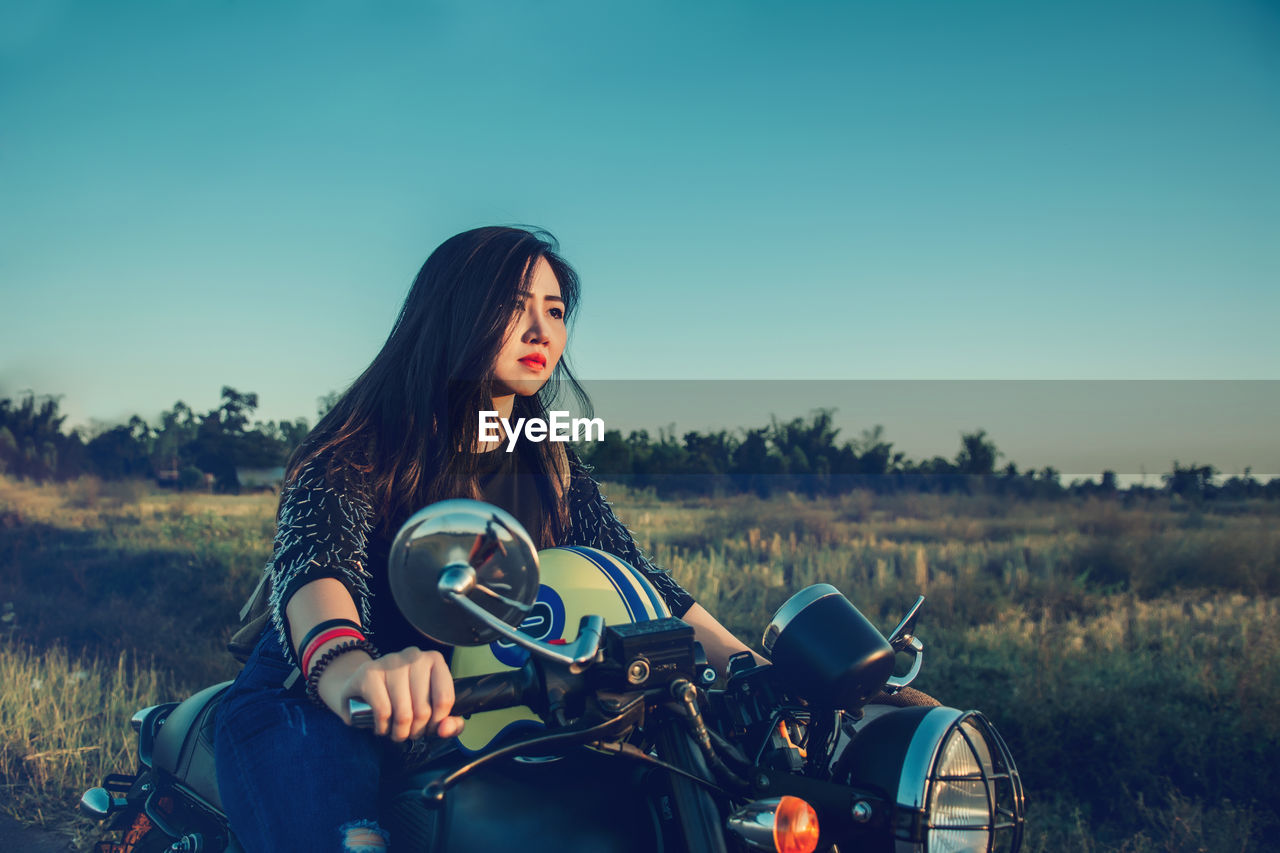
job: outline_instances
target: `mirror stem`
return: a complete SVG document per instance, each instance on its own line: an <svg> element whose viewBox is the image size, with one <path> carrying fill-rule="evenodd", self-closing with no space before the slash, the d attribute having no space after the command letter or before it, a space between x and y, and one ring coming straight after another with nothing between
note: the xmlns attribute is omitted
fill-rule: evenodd
<svg viewBox="0 0 1280 853"><path fill-rule="evenodd" d="M475 569L468 564L459 562L448 565L440 572L438 583L438 587L441 594L447 598L456 595L465 596L475 588L477 581L477 575Z"/></svg>

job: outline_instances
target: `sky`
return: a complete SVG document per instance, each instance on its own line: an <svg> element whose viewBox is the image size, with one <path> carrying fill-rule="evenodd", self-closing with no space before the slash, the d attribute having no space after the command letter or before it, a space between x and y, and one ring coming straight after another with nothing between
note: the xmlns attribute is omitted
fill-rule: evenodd
<svg viewBox="0 0 1280 853"><path fill-rule="evenodd" d="M317 397L348 385L380 349L417 268L443 239L479 224L534 224L550 230L583 278L584 300L568 349L578 374L593 381L708 380L694 402L655 407L614 421L733 426L727 392L787 418L824 404L839 408L848 437L875 423L900 424L856 395L792 399L780 391L848 381L1022 380L1052 396L1063 380L1280 380L1280 4L1258 0L1015 2L524 2L309 2L0 0L0 395L57 394L71 424L155 416L181 398L198 411L216 407L222 385L258 393L262 418L314 418ZM1241 404L1214 408L1218 421L1089 417L1107 428L1083 438L1107 454L1133 447L1120 469L1167 466L1171 453L1228 468L1280 472L1279 382L1229 383ZM930 403L932 428L898 444L913 457L955 452L960 431L984 426L1021 466L1062 465L1068 453L1036 445L1034 424L949 407L945 393ZM1141 438L1156 431L1177 436L1156 454ZM1143 393L1110 395L1151 415Z"/></svg>

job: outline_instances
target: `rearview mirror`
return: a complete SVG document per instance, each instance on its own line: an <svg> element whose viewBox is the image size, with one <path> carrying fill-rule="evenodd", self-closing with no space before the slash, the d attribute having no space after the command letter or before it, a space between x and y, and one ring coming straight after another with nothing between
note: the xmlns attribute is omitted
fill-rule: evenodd
<svg viewBox="0 0 1280 853"><path fill-rule="evenodd" d="M455 599L459 595L507 627L516 628L527 615L537 595L540 581L537 551L528 533L512 515L497 507L467 498L437 502L415 513L398 531L389 554L389 581L394 600L407 621L427 638L445 645L484 645L505 633L469 612L472 608L456 606Z"/></svg>

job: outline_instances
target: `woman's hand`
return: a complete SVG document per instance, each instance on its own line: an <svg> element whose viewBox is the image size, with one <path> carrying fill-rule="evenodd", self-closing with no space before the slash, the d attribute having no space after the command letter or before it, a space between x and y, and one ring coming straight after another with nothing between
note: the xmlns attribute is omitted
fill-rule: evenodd
<svg viewBox="0 0 1280 853"><path fill-rule="evenodd" d="M447 663L439 652L410 647L374 660L360 650L345 653L329 664L321 675L318 687L320 697L331 710L350 725L347 699L357 696L372 707L374 721L373 732L397 742L432 734L445 738L456 736L463 729L464 721L459 717L449 715L454 702L454 685Z"/></svg>

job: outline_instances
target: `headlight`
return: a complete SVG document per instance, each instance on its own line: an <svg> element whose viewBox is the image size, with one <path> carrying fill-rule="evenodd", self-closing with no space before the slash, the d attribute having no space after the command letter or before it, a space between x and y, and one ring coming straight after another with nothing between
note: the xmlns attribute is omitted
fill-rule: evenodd
<svg viewBox="0 0 1280 853"><path fill-rule="evenodd" d="M993 834L1003 826L1011 826L1010 819L1015 817L1014 810L1006 807L1007 814L1000 814L999 782L1012 778L998 771L992 757L991 746L973 714L963 718L951 728L940 750L940 756L929 785L928 823L926 849L932 853L979 853L995 849Z"/></svg>
<svg viewBox="0 0 1280 853"><path fill-rule="evenodd" d="M897 802L893 810L894 853L1016 853L1021 847L1025 804L1020 778L1006 744L987 718L978 712L937 707L902 709L872 720L860 731L839 763L843 769L839 781L858 787L870 785Z"/></svg>

